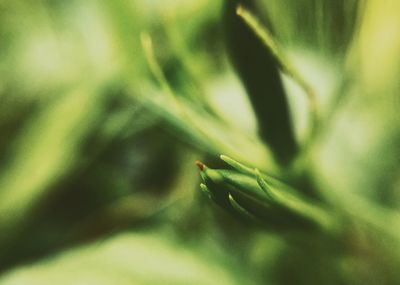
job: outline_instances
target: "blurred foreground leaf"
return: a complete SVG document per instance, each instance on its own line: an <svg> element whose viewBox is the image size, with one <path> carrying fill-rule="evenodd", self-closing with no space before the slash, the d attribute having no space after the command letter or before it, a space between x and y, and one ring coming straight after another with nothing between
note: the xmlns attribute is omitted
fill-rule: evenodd
<svg viewBox="0 0 400 285"><path fill-rule="evenodd" d="M179 285L196 284L200 285L215 284L225 285L244 284L252 284L251 282L247 282L238 274L227 271L227 266L210 258L210 254L204 254L197 250L193 251L183 247L171 240L168 240L166 236L156 232L152 234L130 233L121 234L95 244L78 248L47 259L42 262L6 273L0 280L0 285L29 284L72 284L136 284L145 285L164 284Z"/></svg>

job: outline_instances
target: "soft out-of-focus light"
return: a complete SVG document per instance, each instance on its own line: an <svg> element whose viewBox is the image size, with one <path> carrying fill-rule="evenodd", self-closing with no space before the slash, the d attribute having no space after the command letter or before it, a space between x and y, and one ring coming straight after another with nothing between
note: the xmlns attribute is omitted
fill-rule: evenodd
<svg viewBox="0 0 400 285"><path fill-rule="evenodd" d="M33 22L31 29L15 37L14 58L10 69L18 80L18 85L22 86L24 90L35 91L52 90L78 84L84 81L97 80L106 80L112 77L119 71L121 60L117 43L114 39L114 33L104 11L90 2L66 8L58 18L53 20L50 27L40 22ZM58 28L67 25L68 29Z"/></svg>
<svg viewBox="0 0 400 285"><path fill-rule="evenodd" d="M213 84L208 85L211 87L208 93L208 98L215 108L226 121L231 123L233 127L237 127L248 133L256 133L257 125L256 120L249 101L242 86L238 82L232 75L217 79Z"/></svg>
<svg viewBox="0 0 400 285"><path fill-rule="evenodd" d="M353 48L353 52L351 56L356 58L361 67L357 70L363 78L366 85L367 89L376 88L382 91L391 87L387 84L396 84L395 88L398 88L398 75L400 71L400 37L399 33L400 29L400 20L398 14L400 7L400 2L396 1L384 0L386 1L369 1L366 7L365 13L362 22L362 26L358 37Z"/></svg>
<svg viewBox="0 0 400 285"><path fill-rule="evenodd" d="M312 87L317 99L319 111L322 115L327 112L331 106L332 101L341 78L338 72L338 68L330 62L314 53L307 52L306 50L300 49L293 49L288 52L288 55L295 68L308 84ZM303 89L291 78L282 73L282 77L292 113L293 124L299 141L302 142L306 139L309 134L309 117L308 100L307 95Z"/></svg>

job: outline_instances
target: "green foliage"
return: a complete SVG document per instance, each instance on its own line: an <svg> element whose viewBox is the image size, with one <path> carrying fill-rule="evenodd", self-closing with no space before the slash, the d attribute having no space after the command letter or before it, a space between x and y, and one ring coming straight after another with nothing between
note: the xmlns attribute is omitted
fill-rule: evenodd
<svg viewBox="0 0 400 285"><path fill-rule="evenodd" d="M238 0L162 1L118 0L106 2L91 1L1 1L0 10L0 284L394 284L399 284L400 244L399 184L400 124L398 117L400 81L400 6L397 1Z"/></svg>

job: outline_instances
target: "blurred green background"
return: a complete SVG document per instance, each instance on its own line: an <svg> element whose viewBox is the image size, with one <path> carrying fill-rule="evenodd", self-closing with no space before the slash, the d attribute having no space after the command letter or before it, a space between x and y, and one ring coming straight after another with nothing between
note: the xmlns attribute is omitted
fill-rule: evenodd
<svg viewBox="0 0 400 285"><path fill-rule="evenodd" d="M400 4L396 0L302 1L166 0L0 1L0 284L348 284L399 284L400 246L400 121L398 115L400 108ZM333 209L344 225L339 236L332 239L293 224L277 230L251 223L217 206L199 191L200 176L194 162L199 159L216 168L229 168L217 158L221 153L280 178ZM254 34L246 29L234 10L239 2L250 9L270 31L283 56L312 88L319 108L318 127L314 134L310 122L312 115L306 93L299 82L281 69L268 47L253 47ZM280 113L280 102L287 103L287 110ZM279 224L281 217L272 215L273 220Z"/></svg>

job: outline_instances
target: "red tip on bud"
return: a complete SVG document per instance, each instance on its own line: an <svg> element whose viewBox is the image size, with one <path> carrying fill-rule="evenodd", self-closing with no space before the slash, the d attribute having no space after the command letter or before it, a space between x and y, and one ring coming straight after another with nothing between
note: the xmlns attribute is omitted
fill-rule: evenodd
<svg viewBox="0 0 400 285"><path fill-rule="evenodd" d="M202 162L198 161L195 162L197 166L200 170L201 171L203 171L205 167L205 166Z"/></svg>

